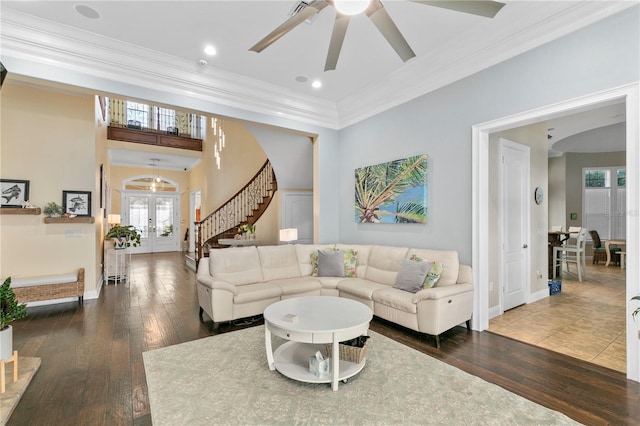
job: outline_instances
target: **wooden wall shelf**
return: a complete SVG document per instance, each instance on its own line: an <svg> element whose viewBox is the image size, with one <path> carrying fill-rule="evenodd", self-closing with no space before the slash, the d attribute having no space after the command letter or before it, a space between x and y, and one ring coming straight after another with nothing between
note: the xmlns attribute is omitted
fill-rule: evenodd
<svg viewBox="0 0 640 426"><path fill-rule="evenodd" d="M19 215L40 215L41 213L41 208L37 207L35 208L0 208L0 214Z"/></svg>
<svg viewBox="0 0 640 426"><path fill-rule="evenodd" d="M153 145L198 151L202 152L202 140L176 135L141 129L137 129L120 127L108 126L108 139L129 142Z"/></svg>
<svg viewBox="0 0 640 426"><path fill-rule="evenodd" d="M44 217L44 223L50 224L73 223L95 223L95 217L87 217L83 216L81 217L75 217L71 218L67 217L59 217L55 218L51 217Z"/></svg>

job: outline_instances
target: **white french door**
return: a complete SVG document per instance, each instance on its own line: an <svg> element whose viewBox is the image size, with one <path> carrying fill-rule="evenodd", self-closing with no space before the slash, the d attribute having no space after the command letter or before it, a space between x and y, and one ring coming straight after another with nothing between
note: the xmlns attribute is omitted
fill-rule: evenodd
<svg viewBox="0 0 640 426"><path fill-rule="evenodd" d="M141 246L131 249L131 253L147 253L179 251L180 247L179 225L180 221L179 213L179 194L165 193L158 193L143 191L122 191L122 223L135 226L141 234Z"/></svg>

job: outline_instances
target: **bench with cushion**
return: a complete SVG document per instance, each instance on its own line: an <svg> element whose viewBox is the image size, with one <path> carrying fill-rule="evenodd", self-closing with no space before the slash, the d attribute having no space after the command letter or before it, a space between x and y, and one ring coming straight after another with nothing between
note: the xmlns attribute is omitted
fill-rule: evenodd
<svg viewBox="0 0 640 426"><path fill-rule="evenodd" d="M79 304L83 304L84 292L84 276L85 272L84 268L80 268L77 272L61 274L29 277L18 277L12 278L11 287L16 295L17 300L22 303L72 297L77 297Z"/></svg>

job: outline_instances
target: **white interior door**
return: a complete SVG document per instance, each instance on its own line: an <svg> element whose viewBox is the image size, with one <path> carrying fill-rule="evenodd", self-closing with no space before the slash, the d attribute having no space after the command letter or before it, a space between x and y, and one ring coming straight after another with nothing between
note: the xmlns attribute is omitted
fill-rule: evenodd
<svg viewBox="0 0 640 426"><path fill-rule="evenodd" d="M141 233L141 246L131 249L132 253L149 253L175 251L180 251L179 222L179 195L168 193L149 193L142 191L127 191L122 194L122 223L135 226Z"/></svg>
<svg viewBox="0 0 640 426"><path fill-rule="evenodd" d="M502 311L524 304L526 300L526 294L530 285L528 240L529 242L529 196L531 192L529 187L530 147L503 139L500 142L501 162L501 201L502 271L501 275L502 297Z"/></svg>

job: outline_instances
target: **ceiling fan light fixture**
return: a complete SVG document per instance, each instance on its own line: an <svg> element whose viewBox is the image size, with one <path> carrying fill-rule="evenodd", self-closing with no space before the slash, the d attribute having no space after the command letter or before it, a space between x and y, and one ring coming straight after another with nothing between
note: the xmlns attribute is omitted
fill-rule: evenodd
<svg viewBox="0 0 640 426"><path fill-rule="evenodd" d="M365 11L370 4L371 0L334 0L334 5L338 12L345 15L356 15L361 13Z"/></svg>

